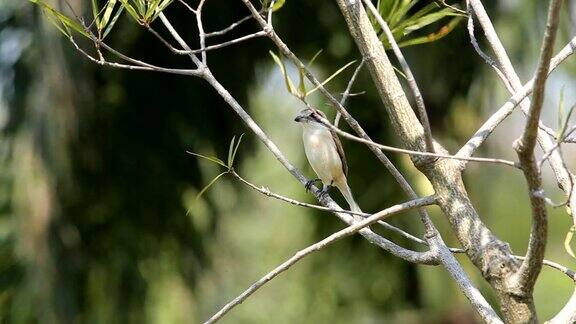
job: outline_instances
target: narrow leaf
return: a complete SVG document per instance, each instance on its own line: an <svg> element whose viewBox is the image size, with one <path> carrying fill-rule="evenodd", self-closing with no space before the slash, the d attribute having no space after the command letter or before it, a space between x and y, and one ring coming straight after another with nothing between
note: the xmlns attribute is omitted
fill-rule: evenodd
<svg viewBox="0 0 576 324"><path fill-rule="evenodd" d="M311 67L313 63L319 56L323 51L323 49L320 49L320 50L316 52L309 62L308 61L307 67Z"/></svg>
<svg viewBox="0 0 576 324"><path fill-rule="evenodd" d="M275 62L279 67L283 76L284 76L285 83L287 88L290 93L296 95L295 88L286 70L283 60L282 60L271 51L269 51L270 54Z"/></svg>
<svg viewBox="0 0 576 324"><path fill-rule="evenodd" d="M120 0L123 6L128 12L133 19L138 22L140 21L140 16L135 9L128 1L129 0Z"/></svg>
<svg viewBox="0 0 576 324"><path fill-rule="evenodd" d="M44 12L50 15L58 21L60 22L63 28L57 28L62 32L68 36L70 36L69 28L87 37L89 37L88 33L85 31L83 26L74 20L63 14L50 6L43 1L39 0L28 0L31 2L38 5L42 8ZM67 30L68 32L64 31Z"/></svg>
<svg viewBox="0 0 576 324"><path fill-rule="evenodd" d="M563 140L572 114L576 106L576 105L572 105L569 109L569 110L565 118L562 128L561 128L559 133L557 136L557 141L561 141Z"/></svg>
<svg viewBox="0 0 576 324"><path fill-rule="evenodd" d="M354 63L355 63L355 60L348 63L339 69L335 72L329 77L324 81L321 84L321 86L323 86L327 84L329 82L335 77L343 71ZM319 86L316 86L316 87L306 93L306 97L307 96L318 90Z"/></svg>
<svg viewBox="0 0 576 324"><path fill-rule="evenodd" d="M576 256L573 251L570 245L572 239L575 231L576 231L576 227L574 226L572 226L568 232L565 239L564 244L564 246L568 254L574 258L576 258Z"/></svg>
<svg viewBox="0 0 576 324"><path fill-rule="evenodd" d="M228 158L228 162L227 166L230 167L231 165L232 159L232 155L234 148L235 141L235 137L234 135L229 146Z"/></svg>
<svg viewBox="0 0 576 324"><path fill-rule="evenodd" d="M96 26L98 30L101 30L100 23L99 15L98 0L92 0L92 11Z"/></svg>
<svg viewBox="0 0 576 324"><path fill-rule="evenodd" d="M185 151L189 154L205 159L222 166L227 168L227 166L223 161L216 157L207 156L200 154L188 151Z"/></svg>
<svg viewBox="0 0 576 324"><path fill-rule="evenodd" d="M104 32L102 37L105 38L112 29L113 28L122 12L123 12L124 8L123 6L120 6L117 11L116 13L106 28Z"/></svg>
<svg viewBox="0 0 576 324"><path fill-rule="evenodd" d="M277 0L272 7L272 11L274 12L280 9L285 4L285 0Z"/></svg>
<svg viewBox="0 0 576 324"><path fill-rule="evenodd" d="M564 107L564 86L562 86L560 93L558 109L558 121L557 127L559 130L561 129L563 124L564 124L564 112L565 114ZM557 139L559 136L559 134L557 134Z"/></svg>
<svg viewBox="0 0 576 324"><path fill-rule="evenodd" d="M100 29L101 29L107 26L107 25L110 21L114 8L117 2L117 0L109 0L101 22L101 26Z"/></svg>
<svg viewBox="0 0 576 324"><path fill-rule="evenodd" d="M241 142L244 135L245 134L241 134L237 142L236 146L232 155L232 162L230 166L230 169L233 165L235 160L236 154Z"/></svg>
<svg viewBox="0 0 576 324"><path fill-rule="evenodd" d="M228 171L224 171L218 175L207 185L200 191L196 197L196 199L199 199L214 183L220 178L224 175L228 173Z"/></svg>
<svg viewBox="0 0 576 324"><path fill-rule="evenodd" d="M433 42L442 38L449 34L458 24L462 19L462 17L455 17L446 25L442 27L436 32L420 37L409 39L398 43L399 47L406 47L421 44ZM389 48L389 46L386 47Z"/></svg>

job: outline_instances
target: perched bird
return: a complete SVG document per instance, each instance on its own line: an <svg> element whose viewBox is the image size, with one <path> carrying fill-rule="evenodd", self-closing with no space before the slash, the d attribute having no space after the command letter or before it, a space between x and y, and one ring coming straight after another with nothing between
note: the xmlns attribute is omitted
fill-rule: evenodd
<svg viewBox="0 0 576 324"><path fill-rule="evenodd" d="M307 183L306 187L307 191L315 181L321 180L323 184L322 192L327 193L329 186L333 186L337 187L344 197L349 205L352 212L361 212L361 210L355 201L347 182L348 167L342 145L336 133L335 133L321 123L320 118L327 119L323 112L315 109L303 109L294 120L302 124L303 132L303 142L306 155L309 162L319 179L312 180Z"/></svg>

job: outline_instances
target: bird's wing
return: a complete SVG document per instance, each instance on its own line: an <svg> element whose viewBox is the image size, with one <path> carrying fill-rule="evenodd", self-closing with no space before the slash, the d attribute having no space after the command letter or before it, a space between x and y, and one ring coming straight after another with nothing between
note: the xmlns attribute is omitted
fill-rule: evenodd
<svg viewBox="0 0 576 324"><path fill-rule="evenodd" d="M334 131L330 130L332 136L339 156L340 156L341 161L343 170L345 176L348 176L348 167L345 154L340 140L338 136Z"/></svg>

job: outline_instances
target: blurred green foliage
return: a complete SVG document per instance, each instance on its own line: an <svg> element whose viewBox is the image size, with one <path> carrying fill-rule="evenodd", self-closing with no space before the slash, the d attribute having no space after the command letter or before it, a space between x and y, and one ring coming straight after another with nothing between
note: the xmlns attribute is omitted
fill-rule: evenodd
<svg viewBox="0 0 576 324"><path fill-rule="evenodd" d="M207 84L190 77L117 70L95 66L80 56L31 3L18 0L0 0L0 309L0 321L14 323L57 323L80 322L109 323L198 323L297 250L343 227L335 218L265 198L225 175L197 200L197 195L221 170L219 166L196 159L185 151L226 158L232 136L246 133L235 160L235 169L250 181L296 199L312 200L250 133ZM457 323L475 322L470 307L443 269L410 265L387 254L358 237L352 237L304 260L229 314L224 323L362 322L414 323L418 322ZM435 135L452 150L456 149L507 96L491 72L470 48L464 27L460 25L440 41L404 49L424 96ZM291 120L302 107L298 101L287 93L284 79L267 52L273 49L267 40L260 39L207 54L216 78L245 106L290 159L312 177L300 144L300 130ZM333 2L287 1L275 14L274 23L280 35L301 58L310 58L323 49L313 65L322 80L358 56L338 9ZM529 213L522 175L500 167L473 165L465 175L471 196L486 223L519 254L524 251L529 229ZM531 36L543 29L542 3L522 6L510 4L488 7L524 80L531 73L538 50L538 39ZM351 170L350 184L363 210L374 211L405 199L389 175L364 146L344 142ZM133 57L164 65L190 67L186 57L175 57L127 14L120 15L111 32L105 33L120 5L109 12L100 0L99 28L107 43ZM354 89L367 93L350 99L348 107L375 139L385 143L396 144L383 108L365 70ZM543 319L557 311L571 291L569 280L546 268L536 288L536 301ZM203 18L207 31L218 30L249 13L240 2L207 1ZM570 222L561 209L552 213L548 257L573 267L573 262L562 247ZM483 153L513 157L510 144L522 119L515 116L489 141ZM165 11L181 34L194 45L198 42L189 12L175 2ZM431 189L404 156L392 157L423 195ZM395 217L391 222L411 232L422 234L415 213ZM441 214L432 207L434 219L449 244L458 246ZM334 93L342 91L353 69L346 69L327 85ZM476 283L494 301L489 289L465 257L459 257ZM73 8L88 18L94 15L89 1L70 1ZM433 2L421 0L405 13L410 18ZM253 23L243 24L229 36L234 37L256 30ZM316 92L309 98L330 115L332 111ZM425 35L441 28L445 21L436 21L421 30ZM573 83L574 65L565 66L562 79ZM407 247L422 249L390 233L382 234ZM49 3L57 10L68 11L64 1ZM155 10L135 11L152 18ZM289 75L297 77L298 71L286 66ZM562 197L548 184L555 198Z"/></svg>

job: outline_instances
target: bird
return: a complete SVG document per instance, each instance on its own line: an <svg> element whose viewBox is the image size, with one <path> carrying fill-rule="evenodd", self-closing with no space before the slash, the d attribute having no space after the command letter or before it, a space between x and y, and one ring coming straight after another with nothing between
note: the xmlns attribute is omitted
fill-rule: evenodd
<svg viewBox="0 0 576 324"><path fill-rule="evenodd" d="M319 179L309 180L306 185L306 190L309 190L312 184L316 181L321 180L323 185L322 194L327 194L330 186L337 187L349 205L351 212L362 212L360 208L354 199L347 181L348 167L342 145L336 133L325 126L321 121L322 117L326 121L326 116L322 111L312 108L308 108L301 111L294 120L294 121L302 124L303 143L305 152L309 163Z"/></svg>

